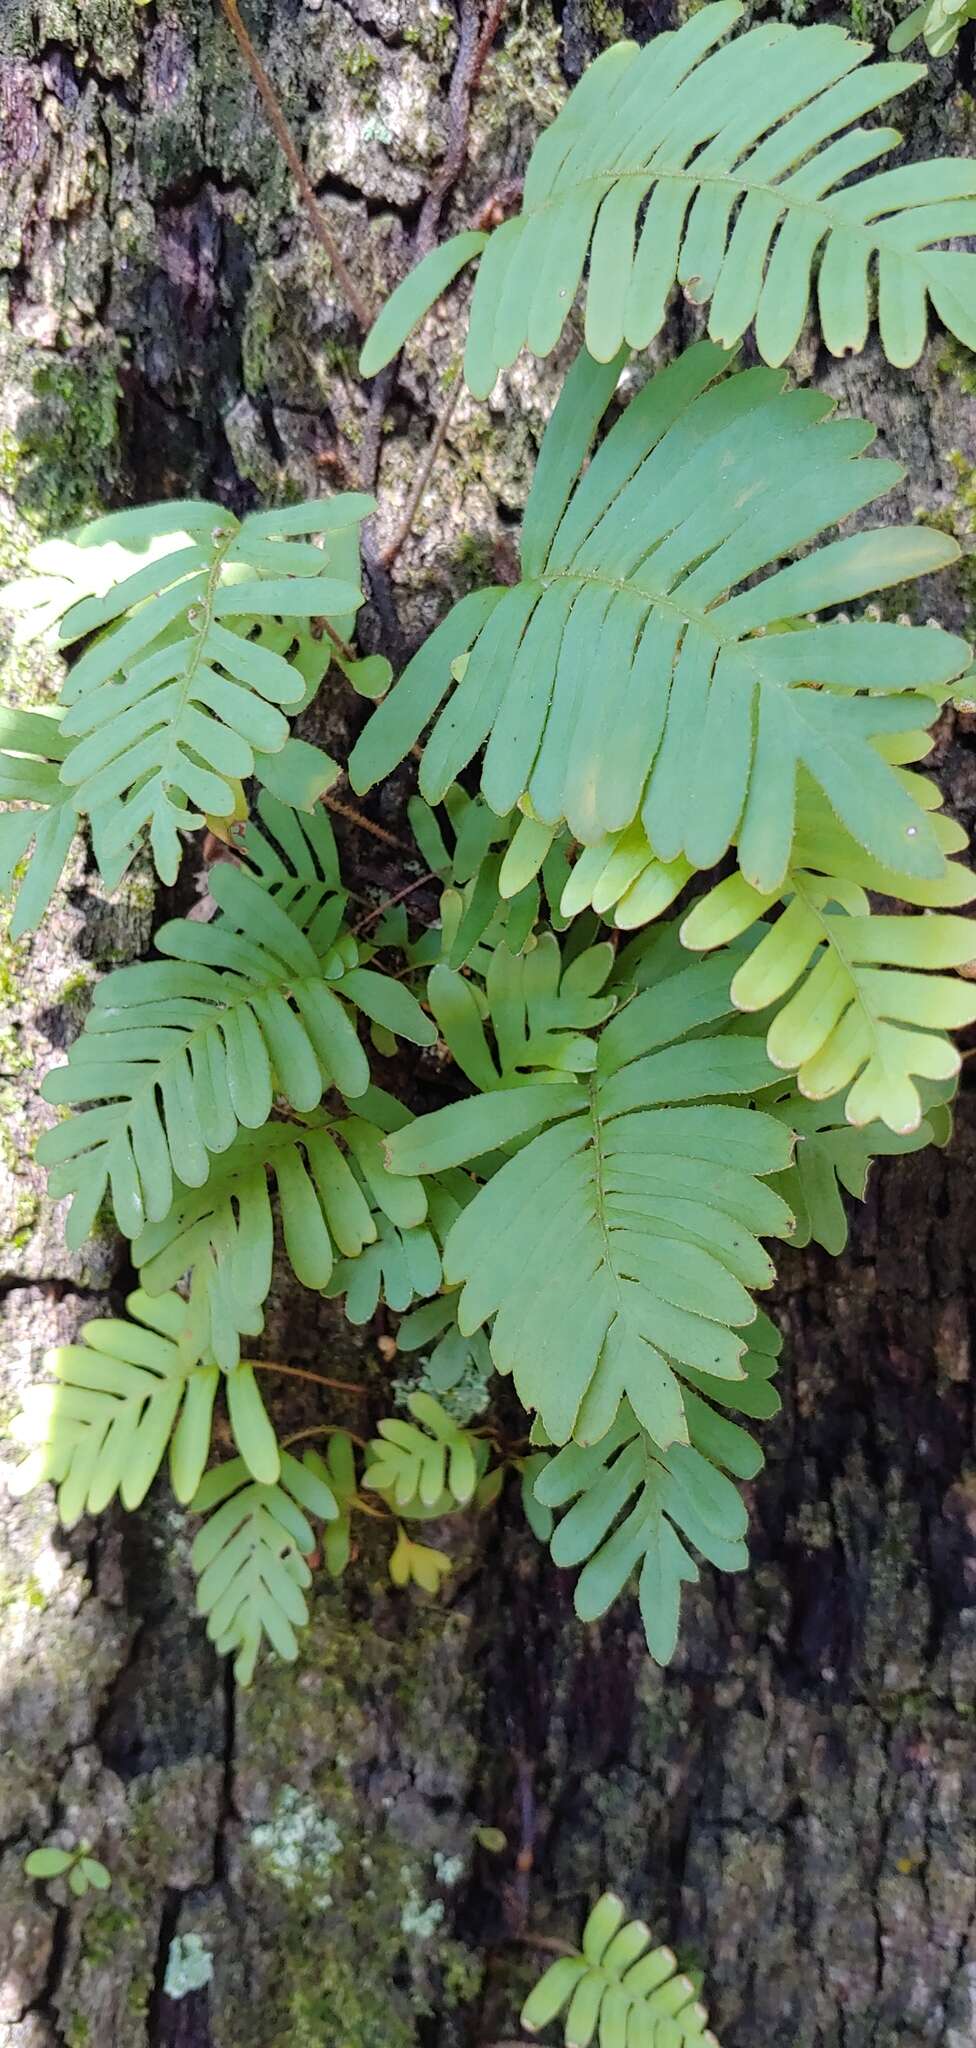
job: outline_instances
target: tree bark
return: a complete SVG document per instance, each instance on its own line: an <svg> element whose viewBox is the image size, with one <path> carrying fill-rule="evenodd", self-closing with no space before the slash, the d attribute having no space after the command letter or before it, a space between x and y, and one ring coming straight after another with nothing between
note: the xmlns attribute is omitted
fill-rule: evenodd
<svg viewBox="0 0 976 2048"><path fill-rule="evenodd" d="M976 1453L970 1343L976 1114L964 1090L952 1147L881 1169L842 1258L787 1253L774 1306L785 1335L782 1418L763 1432L769 1466L752 1492L752 1571L735 1581L708 1576L688 1603L679 1656L666 1674L650 1663L632 1606L587 1629L574 1620L571 1588L527 1532L516 1500L446 1533L456 1569L441 1601L391 1594L381 1541L369 1542L341 1585L316 1584L312 1626L295 1668L266 1667L242 1696L190 1614L189 1525L160 1485L145 1511L59 1533L47 1496L3 1503L0 1647L0 2048L500 2048L516 2035L519 1999L548 1958L531 1937L575 1937L587 1901L609 1883L707 1978L716 2031L729 2048L969 2048L976 2037ZM357 331L301 209L224 21L208 0L5 0L0 43L4 527L0 564L95 506L207 490L235 506L354 483L379 433L377 551L393 538L459 350L461 295L433 315L373 413L356 376ZM344 255L373 305L403 272L424 202L458 137L456 21L432 0L252 0L246 13ZM194 878L159 899L140 869L112 905L79 855L59 905L32 946L3 944L0 1320L7 1416L48 1346L124 1295L132 1276L113 1237L70 1255L29 1154L41 1075L80 1024L95 974L146 949L154 922L191 899ZM463 589L505 567L568 345L552 363L521 359L485 407L462 396L393 579L398 631L411 644ZM837 365L808 337L793 367L869 418L908 474L883 515L937 518L968 552L921 600L954 629L971 624L975 360L936 333L917 371L894 373L875 351ZM600 0L512 0L484 72L440 233L464 225L513 176L585 61L609 40L671 25L669 0L617 9ZM347 1377L390 1373L328 1304L280 1286L269 1317L267 1352ZM898 111L910 153L973 152L972 30ZM111 1892L70 1906L24 1878L24 1854L61 1825L89 1839L113 1870ZM972 823L976 762L963 716L940 728L938 763L955 814ZM350 828L346 851L366 895L389 886L390 855ZM26 701L51 688L49 664L9 654L4 693ZM355 713L337 694L315 709L310 734L342 747ZM381 587L363 639L390 648L393 625ZM408 781L399 775L373 814L397 827ZM697 314L679 307L661 349L691 336ZM870 0L856 12L880 42L890 18ZM297 1428L323 1414L310 1388L293 1405ZM501 1854L478 1845L482 1826L505 1832Z"/></svg>

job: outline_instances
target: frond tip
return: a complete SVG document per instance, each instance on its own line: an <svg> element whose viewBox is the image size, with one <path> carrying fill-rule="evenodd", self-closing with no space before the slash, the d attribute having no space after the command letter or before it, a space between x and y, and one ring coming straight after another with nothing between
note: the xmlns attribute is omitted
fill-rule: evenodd
<svg viewBox="0 0 976 2048"><path fill-rule="evenodd" d="M600 2048L659 2048L720 2048L715 2036L708 2028L708 2012L699 1999L697 1978L680 1971L675 1953L667 1946L652 1948L649 1928L640 1920L626 1921L624 1904L614 1893L606 1893L594 1904L585 1924L580 1951L566 1955L549 1966L524 2003L520 2025L533 2036L565 2012L563 2038L566 2048L588 2048L599 2030Z"/></svg>
<svg viewBox="0 0 976 2048"><path fill-rule="evenodd" d="M773 366L784 362L799 338L815 288L826 346L838 357L865 347L876 277L879 336L889 361L903 367L915 363L925 343L928 301L951 333L976 347L976 257L950 245L976 231L976 167L964 159L917 162L879 171L873 167L902 140L897 129L857 124L925 76L924 65L869 61L873 49L832 24L801 27L770 19L725 42L745 10L736 0L701 6L683 26L646 43L616 42L589 67L531 154L520 213L493 231L481 256L469 322L464 375L473 394L484 398L524 345L543 357L557 344L586 269L585 347L600 361L610 361L623 344L643 350L660 330L675 282L694 304L708 304L710 336L730 346L754 323L759 354ZM372 368L388 357L459 267L479 254L475 236L459 236L426 259L395 293L365 345ZM921 30L949 48L972 0L935 0L911 14L891 42L899 49Z"/></svg>

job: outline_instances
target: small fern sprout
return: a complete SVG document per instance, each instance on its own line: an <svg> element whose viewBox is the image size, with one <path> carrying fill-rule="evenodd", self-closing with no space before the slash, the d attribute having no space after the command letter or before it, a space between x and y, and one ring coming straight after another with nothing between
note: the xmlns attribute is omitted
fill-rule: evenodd
<svg viewBox="0 0 976 2048"><path fill-rule="evenodd" d="M609 1891L597 1901L586 1920L580 1951L561 1957L549 1966L522 2006L521 2024L526 2033L535 2035L564 2013L563 2040L567 2048L586 2048L599 2035L600 2048L693 2048L720 2048L716 2037L708 2028L708 2012L699 2000L697 1979L680 1971L674 1952L668 1947L651 1948L651 1933L641 1920L626 1921L623 1901Z"/></svg>

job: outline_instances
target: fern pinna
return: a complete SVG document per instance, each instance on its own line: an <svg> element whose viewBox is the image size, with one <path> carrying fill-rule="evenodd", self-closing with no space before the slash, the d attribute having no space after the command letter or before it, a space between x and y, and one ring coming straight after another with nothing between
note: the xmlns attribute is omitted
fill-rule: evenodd
<svg viewBox="0 0 976 2048"><path fill-rule="evenodd" d="M830 349L862 347L873 308L891 362L916 359L930 308L964 343L976 337L974 170L961 161L874 169L899 138L860 119L921 78L921 66L877 63L839 28L762 23L731 36L741 9L721 0L643 50L620 42L590 68L534 151L516 217L438 248L394 294L364 348L364 369L378 369L472 256L481 256L465 356L469 388L483 395L522 347L553 349L583 280L582 342L546 428L523 523L519 580L463 595L393 683L385 658L355 649L360 526L373 501L354 493L245 516L197 500L115 514L38 548L7 602L73 660L56 706L0 710L0 865L22 933L43 915L81 824L104 883L114 888L144 842L165 882L205 822L225 845L208 869L208 913L162 923L154 955L101 981L83 1029L42 1090L59 1111L37 1151L77 1247L109 1200L140 1278L126 1318L97 1318L53 1356L14 1427L26 1450L18 1484L55 1483L62 1519L140 1502L166 1461L176 1499L201 1518L191 1553L209 1633L249 1683L261 1646L294 1656L318 1557L339 1577L368 1529L384 1532L391 1583L436 1593L452 1557L415 1526L491 1509L510 1475L587 1622L634 1586L651 1654L666 1663L677 1645L683 1587L747 1564L748 1486L763 1464L752 1427L776 1416L777 1331L763 1308L779 1242L842 1249L873 1159L947 1141L960 1056L949 1033L976 1020L966 840L920 767L971 654L956 634L882 619L871 600L952 563L954 542L872 512L903 471L868 452L874 430L781 370L815 298ZM364 1436L329 1379L327 1413L290 1448L264 1322L277 1248L292 1276L364 1328L383 1304L413 1376ZM421 753L407 815L438 911L415 925L407 888L353 919L324 796L340 767L290 728L319 692L346 686L379 702L350 752L349 779L361 794ZM566 2042L710 2040L693 1985L604 1899L576 1957L560 1959L525 2005L530 2030L567 2008ZM628 360L659 332L674 283L707 311L708 337L652 373ZM486 1413L494 1374L509 1376L526 1424L511 1441ZM730 348L751 326L760 363L746 368Z"/></svg>

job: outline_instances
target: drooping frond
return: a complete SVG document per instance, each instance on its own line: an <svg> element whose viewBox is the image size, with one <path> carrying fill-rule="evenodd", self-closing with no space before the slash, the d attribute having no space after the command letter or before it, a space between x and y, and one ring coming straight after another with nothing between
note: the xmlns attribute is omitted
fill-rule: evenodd
<svg viewBox="0 0 976 2048"><path fill-rule="evenodd" d="M722 1571L739 1571L747 1566L745 1507L728 1473L742 1479L754 1478L764 1463L757 1445L746 1431L716 1411L745 1397L747 1413L776 1414L781 1403L770 1383L781 1342L767 1317L761 1316L750 1331L751 1346L742 1361L745 1380L730 1383L694 1372L684 1396L690 1441L661 1449L641 1426L625 1400L610 1431L594 1445L567 1444L539 1471L534 1484L535 1499L549 1509L570 1508L557 1523L549 1545L554 1562L563 1567L582 1567L573 1599L582 1620L596 1619L619 1597L637 1571L640 1610L649 1650L660 1664L668 1664L677 1644L682 1583L697 1583L699 1572L686 1541Z"/></svg>
<svg viewBox="0 0 976 2048"><path fill-rule="evenodd" d="M353 1024L356 1009L419 1044L433 1043L435 1030L405 987L360 966L347 969L335 945L343 899L319 905L313 892L308 932L245 870L224 862L211 871L210 887L223 915L208 924L183 919L164 926L155 939L161 960L121 968L97 987L87 1024L63 1065L46 1076L43 1092L47 1101L85 1108L41 1137L37 1156L50 1171L50 1193L75 1197L67 1228L70 1243L83 1243L108 1185L120 1226L130 1238L168 1215L178 1187L201 1188L209 1177L211 1156L227 1151L241 1126L258 1131L268 1121L276 1093L302 1114L314 1110L329 1085L355 1099L369 1084L369 1065Z"/></svg>
<svg viewBox="0 0 976 2048"><path fill-rule="evenodd" d="M208 1301L210 1342L217 1362L228 1369L238 1362L241 1335L255 1335L263 1328L263 1306L271 1286L274 1237L271 1182L275 1189L285 1252L292 1271L303 1286L321 1290L328 1286L338 1259L354 1261L379 1237L374 1213L352 1162L359 1166L376 1206L389 1221L405 1229L424 1222L428 1202L421 1182L391 1175L383 1164L383 1131L358 1116L334 1120L312 1111L306 1123L270 1121L258 1130L239 1130L230 1146L214 1160L204 1187L175 1186L173 1205L160 1221L148 1224L135 1240L132 1254L143 1286L151 1295L174 1284L185 1272L193 1272Z"/></svg>
<svg viewBox="0 0 976 2048"><path fill-rule="evenodd" d="M318 1460L314 1468L284 1451L278 1484L256 1484L242 1459L233 1459L207 1473L191 1504L193 1511L207 1517L193 1544L190 1560L198 1578L197 1607L207 1619L207 1633L220 1654L235 1653L234 1674L241 1686L250 1685L263 1639L283 1660L292 1661L299 1651L295 1630L308 1625L308 1609L304 1595L313 1578L307 1560L318 1543L310 1514L328 1525L339 1518L339 1504Z"/></svg>
<svg viewBox="0 0 976 2048"><path fill-rule="evenodd" d="M373 370L388 360L460 265L480 255L465 356L465 381L482 398L524 346L545 357L558 342L587 265L585 340L591 355L608 362L623 344L644 349L660 330L675 281L695 304L709 304L709 334L729 347L754 323L758 352L773 366L783 362L798 341L815 287L824 339L835 356L862 349L869 333L875 277L880 340L890 361L903 367L916 361L926 341L928 305L967 346L976 345L976 258L945 246L976 231L976 169L962 158L916 162L858 177L902 140L896 129L856 124L926 75L919 64L866 62L874 53L839 27L765 21L717 48L744 11L736 0L701 7L677 32L654 36L644 48L618 41L591 65L532 152L520 213L493 231L483 252L475 236L457 237L427 258L393 296L363 352Z"/></svg>
<svg viewBox="0 0 976 2048"><path fill-rule="evenodd" d="M494 1316L489 1345L497 1369L512 1373L523 1405L537 1411L551 1440L594 1443L608 1432L625 1395L643 1427L662 1448L689 1440L679 1376L689 1368L733 1381L741 1378L742 1328L756 1316L749 1289L770 1284L774 1270L759 1238L790 1233L788 1207L762 1180L789 1164L793 1137L777 1119L737 1104L776 1078L761 1043L728 1022L728 964L720 959L671 974L626 1005L601 1031L594 1070L586 1084L566 1078L498 1089L426 1116L391 1137L387 1151L392 1170L413 1173L442 1169L521 1138L530 1141L485 1183L447 1234L443 1266L448 1283L463 1283L458 1326L470 1332Z"/></svg>
<svg viewBox="0 0 976 2048"><path fill-rule="evenodd" d="M220 1376L216 1364L206 1359L199 1327L187 1303L171 1293L155 1300L136 1292L126 1301L131 1321L98 1317L82 1327L82 1341L47 1353L44 1363L52 1378L29 1387L13 1432L30 1453L13 1478L16 1491L25 1492L45 1479L56 1482L59 1519L69 1528L86 1512L99 1513L118 1494L127 1509L140 1505L170 1448L170 1475L177 1498L188 1503L198 1485L209 1453L213 1404Z"/></svg>
<svg viewBox="0 0 976 2048"><path fill-rule="evenodd" d="M217 506L187 502L110 515L84 528L76 544L59 543L60 578L41 574L33 591L30 578L4 594L30 614L45 628L59 618L58 648L90 642L71 668L62 691L64 738L77 742L65 754L59 774L77 811L90 815L109 863L125 865L147 830L159 875L172 882L179 866L180 831L235 812L238 782L256 772L286 801L310 800L335 774L335 764L291 736L288 718L306 699L306 683L299 669L269 643L285 621L327 617L341 634L363 599L348 551L373 500L347 495L237 519ZM92 555L106 549L112 566L92 593Z"/></svg>
<svg viewBox="0 0 976 2048"><path fill-rule="evenodd" d="M828 418L830 400L811 390L787 391L780 373L761 368L721 376L728 358L705 342L653 377L625 410L582 475L581 468L618 373L579 355L547 430L524 522L521 583L463 599L426 643L367 726L349 761L353 785L363 791L393 768L438 710L421 766L421 789L433 803L487 741L480 786L499 816L519 803L552 830L564 819L585 845L640 821L659 861L711 868L736 839L741 870L755 886L771 891L783 881L794 834L797 773L803 767L856 840L893 868L922 876L942 871L936 837L872 740L932 721L937 706L912 692L946 683L969 663L966 643L936 629L832 620L783 633L763 631L775 622L834 606L955 559L955 544L934 531L883 526L832 541L779 569L776 561L880 496L901 475L895 464L862 458L873 431L860 422Z"/></svg>
<svg viewBox="0 0 976 2048"><path fill-rule="evenodd" d="M675 1953L668 1947L651 1948L651 1932L641 1920L625 1921L623 1902L612 1893L604 1893L591 1910L584 1928L580 1953L565 1955L550 1965L523 2005L520 2025L534 2035L566 2011L562 2037L567 2048L588 2048L599 2032L600 2048L675 2048L720 2048L716 2036L708 2028L708 2012L699 1999L700 1979L680 1971Z"/></svg>

